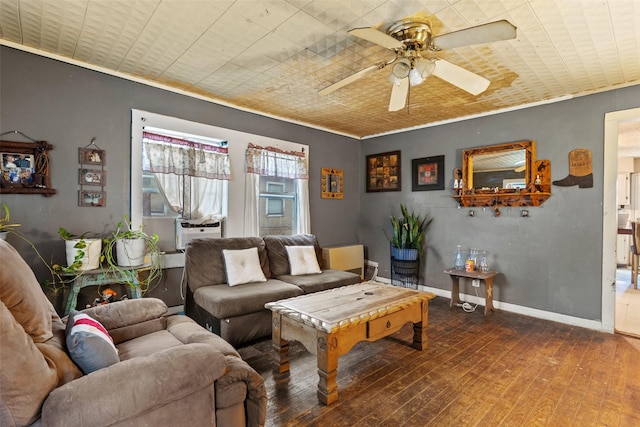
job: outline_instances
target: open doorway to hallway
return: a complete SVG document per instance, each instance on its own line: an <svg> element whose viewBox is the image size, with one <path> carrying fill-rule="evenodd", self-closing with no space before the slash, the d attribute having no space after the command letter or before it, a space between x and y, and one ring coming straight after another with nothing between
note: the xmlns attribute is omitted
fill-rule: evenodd
<svg viewBox="0 0 640 427"><path fill-rule="evenodd" d="M632 285L630 252L631 236L626 233L630 231L630 221L640 220L640 108L605 114L605 150L603 230L603 300L602 311L603 327L609 326L612 331L640 337L640 291Z"/></svg>

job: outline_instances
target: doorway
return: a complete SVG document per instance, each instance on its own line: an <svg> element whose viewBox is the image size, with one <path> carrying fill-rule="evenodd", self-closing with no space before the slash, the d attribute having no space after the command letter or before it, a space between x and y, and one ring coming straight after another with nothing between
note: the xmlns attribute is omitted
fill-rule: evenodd
<svg viewBox="0 0 640 427"><path fill-rule="evenodd" d="M604 167L603 216L603 245L602 294L602 328L609 332L614 332L623 327L621 322L625 321L624 329L630 333L637 331L637 335L640 336L640 317L635 321L632 317L628 318L616 312L617 308L631 313L623 301L628 288L623 286L624 276L618 277L616 254L618 220L616 199L617 188L619 128L622 123L640 121L640 108L609 113L605 114L604 139ZM616 289L618 282L621 287Z"/></svg>

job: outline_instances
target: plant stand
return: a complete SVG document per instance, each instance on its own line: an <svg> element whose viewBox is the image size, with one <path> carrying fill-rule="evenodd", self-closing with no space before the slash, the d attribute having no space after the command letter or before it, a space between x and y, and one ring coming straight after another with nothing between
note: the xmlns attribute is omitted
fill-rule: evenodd
<svg viewBox="0 0 640 427"><path fill-rule="evenodd" d="M64 315L68 315L70 311L76 309L78 295L81 289L88 286L97 286L124 283L130 283L129 288L130 298L134 299L138 299L142 297L139 285L139 275L142 271L149 270L150 266L141 266L139 267L132 267L118 271L111 271L99 269L86 271L79 275L73 280L73 284L70 290L64 312Z"/></svg>
<svg viewBox="0 0 640 427"><path fill-rule="evenodd" d="M413 289L418 289L420 262L420 258L413 260L398 260L391 256L391 283L396 286L400 286Z"/></svg>

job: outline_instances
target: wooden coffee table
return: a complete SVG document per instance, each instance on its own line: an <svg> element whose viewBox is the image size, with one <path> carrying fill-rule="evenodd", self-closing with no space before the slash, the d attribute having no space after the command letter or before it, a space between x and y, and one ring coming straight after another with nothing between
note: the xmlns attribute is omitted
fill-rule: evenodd
<svg viewBox="0 0 640 427"><path fill-rule="evenodd" d="M269 303L264 306L272 311L272 341L281 374L289 371L288 340L300 341L310 353L317 355L317 360L319 379L317 395L322 403L329 405L339 398L336 384L338 357L349 352L354 345L361 341L374 341L395 333L408 322L413 322L414 334L411 346L419 350L425 350L427 342L428 301L436 296L432 293L428 293L375 282L366 282Z"/></svg>

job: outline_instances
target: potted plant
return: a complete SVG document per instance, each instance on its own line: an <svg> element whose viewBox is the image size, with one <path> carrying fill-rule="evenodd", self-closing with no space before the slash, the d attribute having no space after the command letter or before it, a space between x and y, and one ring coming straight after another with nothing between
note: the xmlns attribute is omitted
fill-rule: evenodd
<svg viewBox="0 0 640 427"><path fill-rule="evenodd" d="M84 233L78 236L69 232L64 228L60 226L58 233L65 241L66 251L67 267L59 267L64 273L73 273L100 268L100 264L102 244L102 239L86 237L88 233Z"/></svg>
<svg viewBox="0 0 640 427"><path fill-rule="evenodd" d="M123 277L131 277L128 273L133 269L139 269L146 272L143 278L137 277L138 285L143 293L147 291L151 283L162 275L162 271L159 257L158 238L156 234L150 235L143 231L142 226L138 229L133 229L125 214L124 220L118 223L116 229L108 238L104 239L102 254L101 258L104 262L104 267L112 271L124 272ZM128 283L130 287L134 283Z"/></svg>
<svg viewBox="0 0 640 427"><path fill-rule="evenodd" d="M400 207L402 215L401 217L390 216L392 227L392 234L390 240L392 247L392 257L399 260L415 260L423 254L423 245L427 229L433 218L422 217L411 212L402 203Z"/></svg>
<svg viewBox="0 0 640 427"><path fill-rule="evenodd" d="M0 218L0 240L6 240L6 237L10 231L11 232L15 231L15 227L19 227L21 225L16 223L11 223L10 218L10 212L9 208L6 204L2 203L0 205L0 212L2 215Z"/></svg>

